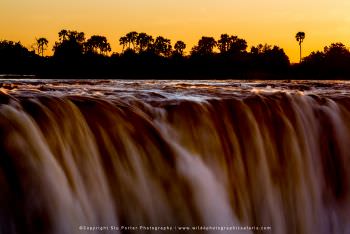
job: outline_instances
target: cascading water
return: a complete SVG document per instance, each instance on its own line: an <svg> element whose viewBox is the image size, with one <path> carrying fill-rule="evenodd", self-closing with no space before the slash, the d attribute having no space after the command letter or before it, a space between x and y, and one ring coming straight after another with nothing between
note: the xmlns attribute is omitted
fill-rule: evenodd
<svg viewBox="0 0 350 234"><path fill-rule="evenodd" d="M350 88L347 82L330 83L294 82L296 83L219 81L214 82L126 81L7 81L2 84L0 99L0 233L136 233L157 233L161 231L145 227L172 227L167 232L183 232L178 228L189 227L191 233L306 233L350 233L350 131ZM270 227L265 230L244 230L214 229L214 227ZM97 227L109 227L109 230L79 230L80 226ZM194 229L194 227L206 227L207 229ZM120 230L111 230L112 225ZM133 227L138 230L124 230Z"/></svg>

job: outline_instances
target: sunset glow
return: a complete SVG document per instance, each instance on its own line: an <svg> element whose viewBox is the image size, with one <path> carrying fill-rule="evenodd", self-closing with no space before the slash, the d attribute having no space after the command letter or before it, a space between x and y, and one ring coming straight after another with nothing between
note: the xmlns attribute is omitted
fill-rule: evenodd
<svg viewBox="0 0 350 234"><path fill-rule="evenodd" d="M348 46L350 42L350 1L342 0L311 0L307 1L301 0L286 1L270 0L263 1L255 0L240 1L236 0L121 0L72 0L51 1L37 0L33 1L23 0L1 0L0 5L0 39L19 41L28 48L34 43L36 37L46 37L49 41L49 49L46 53L51 54L52 45L58 39L57 32L64 28L86 32L86 36L97 34L106 36L111 44L113 52L120 52L121 48L118 42L119 38L128 32L132 31L145 32L154 36L162 35L171 39L173 44L180 39L187 43L187 51L197 42L202 35L214 37L218 39L221 33L226 33L236 35L247 40L249 47L261 43L266 43L283 47L292 62L297 62L299 58L298 44L295 39L295 33L302 30L307 34L303 45L304 55L308 55L312 51L321 50L332 42L341 42Z"/></svg>

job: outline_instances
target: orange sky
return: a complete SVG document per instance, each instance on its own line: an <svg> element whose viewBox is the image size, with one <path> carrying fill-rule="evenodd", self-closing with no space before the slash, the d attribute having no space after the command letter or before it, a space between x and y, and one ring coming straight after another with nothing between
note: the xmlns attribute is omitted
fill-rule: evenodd
<svg viewBox="0 0 350 234"><path fill-rule="evenodd" d="M58 39L57 32L63 28L82 31L88 36L95 34L107 36L113 51L121 51L118 42L120 37L130 31L146 32L154 36L161 35L172 39L173 43L180 39L186 42L189 50L202 35L218 38L221 33L233 34L246 39L250 47L259 43L275 44L285 49L292 62L298 61L298 45L294 37L297 31L305 31L306 39L303 46L305 55L315 50L321 50L332 42L342 42L346 45L350 46L350 0L344 0L243 0L89 0L0 0L0 39L20 41L27 47L34 43L35 38L43 36L50 40L50 52L54 42Z"/></svg>

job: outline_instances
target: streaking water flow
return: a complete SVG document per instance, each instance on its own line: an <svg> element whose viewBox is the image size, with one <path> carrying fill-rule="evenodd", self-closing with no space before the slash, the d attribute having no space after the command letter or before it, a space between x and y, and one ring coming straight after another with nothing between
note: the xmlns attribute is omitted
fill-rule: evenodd
<svg viewBox="0 0 350 234"><path fill-rule="evenodd" d="M350 84L346 82L297 82L181 81L47 81L33 80L21 81L12 80L1 83L0 95L0 233L82 233L78 226L163 226L178 227L217 226L222 227L231 226L272 227L267 231L245 231L241 233L306 233L350 233L350 145ZM109 233L112 231L90 231L87 233Z"/></svg>

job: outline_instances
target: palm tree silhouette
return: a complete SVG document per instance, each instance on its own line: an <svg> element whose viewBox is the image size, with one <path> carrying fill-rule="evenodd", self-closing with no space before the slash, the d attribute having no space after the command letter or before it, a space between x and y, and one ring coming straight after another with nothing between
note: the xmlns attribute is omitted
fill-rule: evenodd
<svg viewBox="0 0 350 234"><path fill-rule="evenodd" d="M46 38L42 37L37 39L36 38L36 42L38 50L38 54L42 56L43 57L44 52L46 49L48 42L48 40Z"/></svg>
<svg viewBox="0 0 350 234"><path fill-rule="evenodd" d="M304 42L305 37L305 33L303 32L298 32L296 35L296 39L299 43L300 49L300 63L302 59L302 45L301 47L303 40Z"/></svg>

